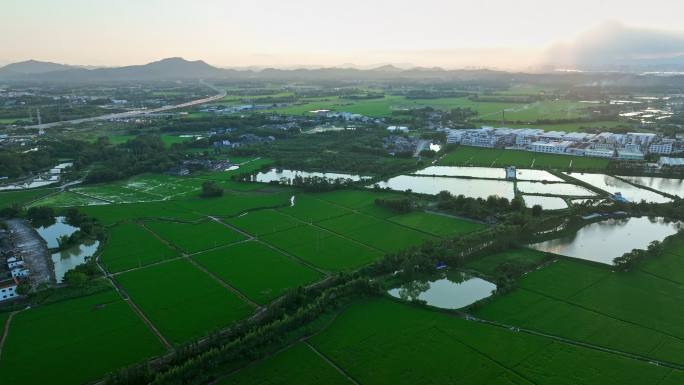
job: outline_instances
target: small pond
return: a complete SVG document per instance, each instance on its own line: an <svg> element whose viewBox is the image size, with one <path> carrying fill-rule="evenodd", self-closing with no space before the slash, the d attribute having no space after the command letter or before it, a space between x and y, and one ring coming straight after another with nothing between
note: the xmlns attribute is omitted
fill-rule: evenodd
<svg viewBox="0 0 684 385"><path fill-rule="evenodd" d="M667 222L661 218L633 217L631 218L609 219L587 225L575 233L567 236L531 245L535 249L546 252L608 264L612 264L613 259L622 255L634 249L646 249L651 241L657 240L661 241L668 236L675 234L681 227L681 222Z"/></svg>
<svg viewBox="0 0 684 385"><path fill-rule="evenodd" d="M59 237L64 236L64 235L69 236L78 230L78 228L65 223L66 217L56 217L54 223L46 227L42 226L35 229L41 237L46 241L47 247L51 249L59 247L58 241Z"/></svg>
<svg viewBox="0 0 684 385"><path fill-rule="evenodd" d="M350 179L354 181L358 181L362 179L368 179L369 177L348 174L332 173L308 172L284 169L280 170L273 168L268 171L259 173L254 177L253 181L265 183L279 181L284 178L290 180L296 176L305 177L324 177L330 179Z"/></svg>
<svg viewBox="0 0 684 385"><path fill-rule="evenodd" d="M568 207L568 206L564 199L557 197L538 196L532 195L523 195L526 206L530 208L536 205L540 205L544 210L553 210L564 209Z"/></svg>
<svg viewBox="0 0 684 385"><path fill-rule="evenodd" d="M510 199L514 198L513 182L497 180L460 179L460 178L401 175L385 181L377 183L381 188L388 188L398 191L405 191L410 189L413 192L418 193L435 195L442 191L448 191L455 196L462 195L468 197L485 199L490 196L493 195Z"/></svg>
<svg viewBox="0 0 684 385"><path fill-rule="evenodd" d="M565 174L613 194L621 193L623 197L632 202L638 202L642 200L654 203L663 203L670 202L671 199L651 191L634 186L619 179L605 174L577 173L567 173Z"/></svg>
<svg viewBox="0 0 684 385"><path fill-rule="evenodd" d="M496 285L480 278L471 276L461 272L454 272L456 273L443 274L442 277L433 280L415 281L390 290L387 292L394 297L406 300L419 300L424 301L431 306L447 309L460 309L492 295L493 291L496 290Z"/></svg>
<svg viewBox="0 0 684 385"><path fill-rule="evenodd" d="M97 250L100 242L91 240L89 241L85 241L84 243L59 252L53 253L51 257L54 266L55 278L58 283L62 281L65 273L73 268L86 262L86 259L93 256Z"/></svg>

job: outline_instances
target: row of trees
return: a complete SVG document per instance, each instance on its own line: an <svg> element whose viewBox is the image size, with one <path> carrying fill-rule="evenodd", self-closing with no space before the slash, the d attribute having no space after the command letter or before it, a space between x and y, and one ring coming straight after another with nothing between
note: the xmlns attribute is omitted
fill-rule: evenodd
<svg viewBox="0 0 684 385"><path fill-rule="evenodd" d="M502 214L518 211L523 211L525 207L524 201L517 197L510 200L506 198L492 195L485 199L479 198L465 197L463 194L456 196L447 191L442 191L437 196L438 202L437 204L439 209L452 213L472 218L485 219L492 217L496 217Z"/></svg>

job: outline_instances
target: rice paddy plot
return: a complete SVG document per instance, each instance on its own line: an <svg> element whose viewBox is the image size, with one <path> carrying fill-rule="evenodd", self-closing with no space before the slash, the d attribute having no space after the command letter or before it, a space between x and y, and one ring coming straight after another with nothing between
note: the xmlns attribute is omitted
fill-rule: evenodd
<svg viewBox="0 0 684 385"><path fill-rule="evenodd" d="M411 246L419 245L429 240L434 240L438 239L437 237L388 221L362 214L358 214L354 213L320 222L318 225L338 234L352 239L358 242L380 249L386 252L392 252L407 248Z"/></svg>
<svg viewBox="0 0 684 385"><path fill-rule="evenodd" d="M325 384L336 385L353 384L330 365L303 343L299 343L286 350L242 370L217 383L217 385L260 385L271 384L286 385Z"/></svg>
<svg viewBox="0 0 684 385"><path fill-rule="evenodd" d="M515 266L524 271L530 270L544 261L548 258L544 253L535 250L524 248L513 249L502 252L479 257L469 261L466 265L467 269L472 269L489 276L495 276L501 268Z"/></svg>
<svg viewBox="0 0 684 385"><path fill-rule="evenodd" d="M526 275L520 279L519 286L537 292L541 292L559 299L567 299L587 288L594 285L612 273L608 266L603 266L593 263L564 259L559 259L549 264L545 265L544 268Z"/></svg>
<svg viewBox="0 0 684 385"><path fill-rule="evenodd" d="M439 165L454 166L470 165L479 166L498 166L502 167L509 166L515 166L520 168L551 169L605 169L610 161L606 159L563 155L547 154L531 152L520 150L510 150L463 146L459 146L439 161Z"/></svg>
<svg viewBox="0 0 684 385"><path fill-rule="evenodd" d="M12 191L4 192L0 192L0 209L17 205L17 206L21 206L31 201L39 199L43 197L56 191L55 189L37 189L35 190Z"/></svg>
<svg viewBox="0 0 684 385"><path fill-rule="evenodd" d="M148 221L144 225L161 237L182 250L187 253L193 253L214 248L236 242L246 238L239 233L225 225L211 220L195 223L188 223L169 221Z"/></svg>
<svg viewBox="0 0 684 385"><path fill-rule="evenodd" d="M500 322L517 327L533 330L611 349L622 351L672 363L684 364L684 342L648 328L605 315L599 311L594 311L523 289L519 289L504 296L494 297L476 311L475 315L481 318Z"/></svg>
<svg viewBox="0 0 684 385"><path fill-rule="evenodd" d="M316 195L315 197L332 203L346 207L352 210L356 210L366 214L381 218L388 218L396 215L396 212L387 208L375 204L375 199L385 199L400 198L404 195L400 194L382 191L356 190L337 190L339 191L328 192Z"/></svg>
<svg viewBox="0 0 684 385"><path fill-rule="evenodd" d="M30 204L29 207L41 206L60 207L72 207L96 205L109 204L108 202L87 196L68 191L64 191L56 194L50 195L43 198Z"/></svg>
<svg viewBox="0 0 684 385"><path fill-rule="evenodd" d="M677 282L684 285L684 240L677 238L670 238L664 242L665 248L663 255L655 258L649 258L645 260L639 265L639 269L659 277Z"/></svg>
<svg viewBox="0 0 684 385"><path fill-rule="evenodd" d="M308 223L315 222L330 218L336 217L350 213L350 210L335 204L324 201L308 195L295 195L294 206L290 206L281 208L278 210L283 213L297 218Z"/></svg>
<svg viewBox="0 0 684 385"><path fill-rule="evenodd" d="M106 185L102 185L86 187L80 187L72 189L72 191L80 194L89 197L111 203L131 203L142 202L159 201L164 199L164 197L157 194L153 194L128 188L119 184L110 184Z"/></svg>
<svg viewBox="0 0 684 385"><path fill-rule="evenodd" d="M178 252L170 248L147 230L136 224L132 223L122 223L111 228L109 236L101 254L100 258L109 272L118 272L146 265L179 256Z"/></svg>
<svg viewBox="0 0 684 385"><path fill-rule="evenodd" d="M234 217L226 218L226 222L254 236L260 236L289 229L295 227L305 225L300 221L290 217L275 210L268 209L264 210L259 210L248 212Z"/></svg>
<svg viewBox="0 0 684 385"><path fill-rule="evenodd" d="M141 219L164 219L186 221L194 221L200 218L201 216L189 210L181 208L175 203L171 202L142 202L144 203L117 204L90 206L86 206L79 208L80 211L92 217L96 218L102 223L106 225L114 224L123 221L127 221Z"/></svg>
<svg viewBox="0 0 684 385"><path fill-rule="evenodd" d="M399 215L389 218L390 221L438 236L443 237L449 237L481 230L486 228L485 225L471 221L446 216L427 212L411 212L411 213Z"/></svg>
<svg viewBox="0 0 684 385"><path fill-rule="evenodd" d="M208 270L238 290L257 303L264 304L282 295L289 289L311 283L321 278L320 273L259 242L249 241L199 254L192 257L194 259Z"/></svg>
<svg viewBox="0 0 684 385"><path fill-rule="evenodd" d="M289 206L291 194L283 193L234 193L230 194L225 194L221 197L209 198L204 198L197 196L173 202L177 207L188 211L205 215L224 217L235 216L245 212L258 209L275 208Z"/></svg>
<svg viewBox="0 0 684 385"><path fill-rule="evenodd" d="M198 194L201 189L201 182L197 180L188 178L181 178L157 174L147 174L134 177L126 181L123 185L125 188L162 197L164 200L171 199L195 193Z"/></svg>
<svg viewBox="0 0 684 385"><path fill-rule="evenodd" d="M14 316L0 361L1 383L9 384L41 385L45 384L68 385L92 382L117 369L164 352L162 344L143 322L114 291L110 290L96 294L42 306L20 312Z"/></svg>
<svg viewBox="0 0 684 385"><path fill-rule="evenodd" d="M233 293L184 259L174 261L124 273L115 278L135 303L168 340L174 343L183 343L229 325L234 322L249 315L253 309Z"/></svg>
<svg viewBox="0 0 684 385"><path fill-rule="evenodd" d="M275 246L306 261L311 264L325 270L338 271L351 270L372 262L382 257L382 252L310 225L306 225L267 235L262 239Z"/></svg>
<svg viewBox="0 0 684 385"><path fill-rule="evenodd" d="M465 320L442 313L384 299L375 299L357 302L344 311L329 328L311 339L312 344L362 384L409 384L424 383L427 378L433 383L483 384L600 385L606 384L657 385L659 380L669 373L669 369L611 354L571 345L554 342L550 339Z"/></svg>
<svg viewBox="0 0 684 385"><path fill-rule="evenodd" d="M632 272L627 274L612 274L583 291L578 293L568 300L573 303L602 313L612 317L624 320L672 335L684 340L684 309L681 305L684 301L684 286L676 283L641 272Z"/></svg>

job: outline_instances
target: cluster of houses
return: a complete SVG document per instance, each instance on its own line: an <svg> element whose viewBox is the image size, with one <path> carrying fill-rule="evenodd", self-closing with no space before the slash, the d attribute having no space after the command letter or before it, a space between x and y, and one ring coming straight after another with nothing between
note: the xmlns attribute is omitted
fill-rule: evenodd
<svg viewBox="0 0 684 385"><path fill-rule="evenodd" d="M273 136L260 136L253 134L247 134L239 135L238 140L232 141L226 139L222 140L214 141L212 144L214 148L237 148L243 145L246 145L262 143L267 143L275 141L277 139Z"/></svg>
<svg viewBox="0 0 684 385"><path fill-rule="evenodd" d="M166 174L177 176L185 176L190 175L192 171L198 170L219 171L224 171L229 170L236 166L228 160L226 160L192 159L194 160L184 160L178 165L168 170Z"/></svg>
<svg viewBox="0 0 684 385"><path fill-rule="evenodd" d="M25 265L23 259L12 252L6 245L9 244L9 233L5 230L0 230L0 243L2 243L2 251L0 255L0 302L15 299L18 295L16 291L17 287L24 279L29 279L30 271Z"/></svg>
<svg viewBox="0 0 684 385"><path fill-rule="evenodd" d="M379 123L383 121L382 119L369 117L361 114L348 112L341 112L333 111L325 109L320 109L318 110L313 110L309 112L320 118L335 119L347 121L352 121L366 123Z"/></svg>
<svg viewBox="0 0 684 385"><path fill-rule="evenodd" d="M512 148L543 153L562 154L616 159L630 161L643 160L648 153L667 155L684 151L684 141L665 138L660 135L652 133L629 133L623 134L607 132L596 134L579 132L547 131L540 129L522 129L483 127L479 129L447 130L447 142L471 146L495 148Z"/></svg>

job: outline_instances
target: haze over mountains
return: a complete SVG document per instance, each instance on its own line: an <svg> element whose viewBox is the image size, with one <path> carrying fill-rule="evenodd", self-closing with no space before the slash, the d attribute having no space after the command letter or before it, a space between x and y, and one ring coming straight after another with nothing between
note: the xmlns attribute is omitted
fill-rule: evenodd
<svg viewBox="0 0 684 385"><path fill-rule="evenodd" d="M10 64L0 69L0 80L11 81L32 80L41 81L90 82L143 81L200 79L248 79L252 78L281 80L334 79L343 80L347 79L424 78L464 78L478 73L492 76L497 72L487 71L446 70L439 67L412 67L404 62L399 66L386 64L371 68L351 65L321 68L291 68L286 69L264 68L250 68L236 69L215 67L201 60L191 61L176 57L141 65L101 68L68 65L32 60ZM653 72L684 72L684 33L627 27L617 23L606 23L581 35L573 41L555 44L541 53L539 59L521 72L541 73L562 69L570 69L584 71L612 71L628 73Z"/></svg>

